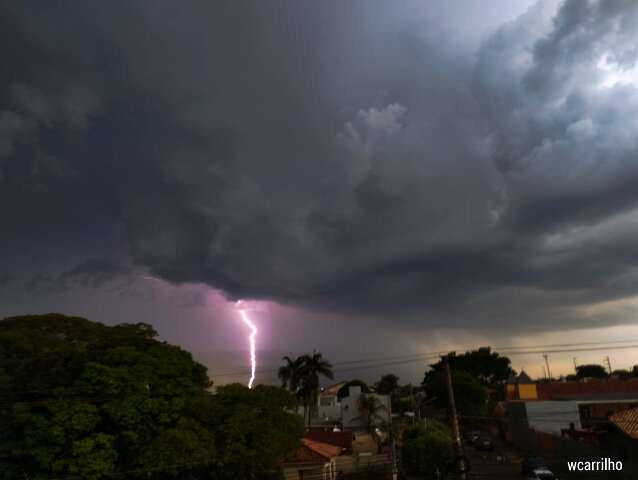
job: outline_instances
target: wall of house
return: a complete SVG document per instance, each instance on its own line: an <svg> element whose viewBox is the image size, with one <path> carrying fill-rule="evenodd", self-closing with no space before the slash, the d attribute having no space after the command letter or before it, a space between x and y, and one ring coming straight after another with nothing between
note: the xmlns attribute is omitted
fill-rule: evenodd
<svg viewBox="0 0 638 480"><path fill-rule="evenodd" d="M573 422L576 429L582 429L581 425L577 401L531 401L525 403L528 424L530 428L540 432L555 434L561 436L561 429L568 429Z"/></svg>
<svg viewBox="0 0 638 480"><path fill-rule="evenodd" d="M295 466L289 466L285 467L283 472L285 480L303 480L301 479L312 480L323 479L326 468L324 465L297 465Z"/></svg>
<svg viewBox="0 0 638 480"><path fill-rule="evenodd" d="M320 395L318 399L318 414L319 420L326 421L337 421L341 420L341 405L338 400L336 395Z"/></svg>
<svg viewBox="0 0 638 480"><path fill-rule="evenodd" d="M362 393L360 387L356 386L349 386L349 396L341 399L341 414L342 424L344 428L360 429L364 427L364 423L361 418L361 413L359 410L358 401ZM379 426L390 424L391 414L391 409L390 396L386 395L368 394L375 396L380 404L384 405L385 409L378 412L380 419L375 423Z"/></svg>
<svg viewBox="0 0 638 480"><path fill-rule="evenodd" d="M517 386L518 390L518 395L519 399L524 400L532 400L538 398L536 384L520 384Z"/></svg>
<svg viewBox="0 0 638 480"><path fill-rule="evenodd" d="M638 406L638 400L627 400L623 401L583 401L579 402L579 410L581 421L583 428L590 428L606 424L609 416L619 411Z"/></svg>

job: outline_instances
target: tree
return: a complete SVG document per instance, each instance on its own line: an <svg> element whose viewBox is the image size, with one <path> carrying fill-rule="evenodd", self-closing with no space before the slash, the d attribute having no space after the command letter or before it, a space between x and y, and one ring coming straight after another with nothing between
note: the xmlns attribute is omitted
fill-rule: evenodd
<svg viewBox="0 0 638 480"><path fill-rule="evenodd" d="M300 419L286 410L293 400L289 393L276 387L261 387L251 390L241 386L223 387L214 395L208 391L211 385L204 367L194 361L188 352L155 339L156 332L147 324L124 324L110 327L81 318L50 314L9 318L0 321L0 398L0 478L77 478L99 480L112 477L153 480L194 477L200 480L235 478L253 478L262 472L276 473L278 461L296 446L302 430ZM242 475L228 476L233 470L241 471Z"/></svg>
<svg viewBox="0 0 638 480"><path fill-rule="evenodd" d="M580 365L576 367L576 374L579 379L588 378L592 378L603 379L608 377L608 373L605 368L601 365L593 364L587 364L585 365Z"/></svg>
<svg viewBox="0 0 638 480"><path fill-rule="evenodd" d="M282 386L292 392L296 392L298 390L300 381L301 359L299 358L293 360L289 356L285 356L281 359L285 363L278 370L278 378L282 381Z"/></svg>
<svg viewBox="0 0 638 480"><path fill-rule="evenodd" d="M486 414L487 404L487 395L485 386L476 378L467 372L460 370L452 370L452 377L453 388L456 406L459 414L470 416L482 416ZM448 404L448 394L446 381L443 372L438 372L430 371L425 377L423 384L429 397L434 397L434 405L440 408L447 408Z"/></svg>
<svg viewBox="0 0 638 480"><path fill-rule="evenodd" d="M370 394L362 393L359 397L357 401L358 408L361 415L355 419L357 420L361 420L365 428L371 435L379 449L384 439L377 430L378 427L385 429L389 427L385 421L385 418L382 412L387 412L387 408L379 400L374 394Z"/></svg>
<svg viewBox="0 0 638 480"><path fill-rule="evenodd" d="M320 381L319 377L322 376L332 380L334 376L331 363L323 358L322 354L314 351L312 355L304 355L297 359L300 363L299 376L300 374L300 388L303 392L309 406L308 423L317 409L318 393L319 393Z"/></svg>
<svg viewBox="0 0 638 480"><path fill-rule="evenodd" d="M450 479L455 478L456 464L456 459L451 431L443 424L433 420L428 420L427 428L422 424L407 429L403 432L402 439L403 445L401 451L403 465L408 474L416 475L420 478L433 479Z"/></svg>
<svg viewBox="0 0 638 480"><path fill-rule="evenodd" d="M307 401L307 393L299 387L302 380L301 375L302 359L299 357L294 360L287 356L283 356L282 360L284 363L278 370L278 376L282 383L282 388L286 388L294 394L296 401L295 408L298 409L300 400L303 402L304 410L304 418L306 417Z"/></svg>
<svg viewBox="0 0 638 480"><path fill-rule="evenodd" d="M375 386L377 393L385 395L392 395L398 390L399 386L399 377L393 374L387 374L382 376L380 380L376 382Z"/></svg>
<svg viewBox="0 0 638 480"><path fill-rule="evenodd" d="M622 380L626 380L630 378L632 378L632 374L633 373L628 370L624 369L617 369L612 372L613 376Z"/></svg>
<svg viewBox="0 0 638 480"><path fill-rule="evenodd" d="M304 428L302 420L298 416L287 411L294 401L290 393L278 387L258 385L251 390L240 383L218 387L211 409L204 409L207 425L215 432L217 460L214 464L216 479L279 479L281 460L299 447Z"/></svg>
<svg viewBox="0 0 638 480"><path fill-rule="evenodd" d="M462 370L469 373L486 386L494 387L504 383L513 372L510 359L492 351L490 347L482 347L477 350L468 351L460 355L450 355L449 360L451 370ZM431 366L432 370L436 372L444 371L444 364L441 360Z"/></svg>

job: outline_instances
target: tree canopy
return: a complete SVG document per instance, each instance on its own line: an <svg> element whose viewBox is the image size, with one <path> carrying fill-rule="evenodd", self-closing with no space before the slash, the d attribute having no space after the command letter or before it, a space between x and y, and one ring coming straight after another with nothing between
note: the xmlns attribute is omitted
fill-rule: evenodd
<svg viewBox="0 0 638 480"><path fill-rule="evenodd" d="M601 365L595 364L587 364L585 365L580 365L576 367L576 375L578 379L589 378L597 378L601 379L609 377L607 370Z"/></svg>
<svg viewBox="0 0 638 480"><path fill-rule="evenodd" d="M399 386L399 377L393 374L384 374L380 379L375 385L376 391L377 393L385 395L392 395L398 390Z"/></svg>
<svg viewBox="0 0 638 480"><path fill-rule="evenodd" d="M476 350L468 351L462 354L458 355L453 354L448 357L451 370L462 370L470 374L476 378L482 383L487 386L493 386L504 383L513 372L510 359L495 352L489 347L482 347ZM433 373L443 371L444 365L441 360L436 363L431 365Z"/></svg>
<svg viewBox="0 0 638 480"><path fill-rule="evenodd" d="M107 326L77 317L49 314L8 318L0 322L0 426L0 479L21 478L42 479L57 478L96 480L112 477L155 480L177 478L209 479L278 477L280 458L297 447L302 430L300 419L285 410L293 404L290 394L281 388L260 386L252 390L240 385L221 386L214 395L209 392L211 385L205 367L194 361L188 352L155 339L156 333L150 326L142 323Z"/></svg>
<svg viewBox="0 0 638 480"><path fill-rule="evenodd" d="M479 380L469 373L462 370L454 370L451 372L455 401L458 413L462 415L473 416L480 416L486 414L487 406L487 395L486 390ZM446 380L442 372L437 372L430 374L429 371L424 381L424 385L429 397L434 397L434 405L440 408L447 408L448 404L448 393Z"/></svg>
<svg viewBox="0 0 638 480"><path fill-rule="evenodd" d="M434 420L428 420L427 427L422 424L406 429L403 433L402 438L403 446L401 450L403 465L407 472L420 478L435 479L448 479L455 478L456 464L456 457L453 446L452 434L447 426Z"/></svg>

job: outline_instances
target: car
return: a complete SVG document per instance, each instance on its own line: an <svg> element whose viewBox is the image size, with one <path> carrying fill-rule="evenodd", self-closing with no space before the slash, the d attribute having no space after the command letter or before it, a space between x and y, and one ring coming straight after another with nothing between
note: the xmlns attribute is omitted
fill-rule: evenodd
<svg viewBox="0 0 638 480"><path fill-rule="evenodd" d="M549 469L545 467L538 468L534 468L525 476L525 480L558 480L556 476Z"/></svg>
<svg viewBox="0 0 638 480"><path fill-rule="evenodd" d="M528 456L523 459L523 461L521 465L522 473L526 474L530 474L536 469L547 469L547 465L545 461L542 457L536 456Z"/></svg>
<svg viewBox="0 0 638 480"><path fill-rule="evenodd" d="M465 433L464 438L467 443L471 444L475 442L481 435L481 432L477 431L469 431Z"/></svg>
<svg viewBox="0 0 638 480"><path fill-rule="evenodd" d="M477 450L484 451L493 451L494 449L494 445L490 438L484 437L479 437L476 441L475 439L474 445Z"/></svg>

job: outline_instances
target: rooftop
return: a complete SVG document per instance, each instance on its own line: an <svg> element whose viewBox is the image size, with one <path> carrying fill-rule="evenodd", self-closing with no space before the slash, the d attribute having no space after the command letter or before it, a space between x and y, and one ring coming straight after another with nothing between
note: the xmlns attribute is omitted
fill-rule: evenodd
<svg viewBox="0 0 638 480"><path fill-rule="evenodd" d="M542 383L537 384L538 400L581 400L610 399L638 399L638 379L632 379L630 380L602 380L598 381L594 380L586 382L564 382Z"/></svg>
<svg viewBox="0 0 638 480"><path fill-rule="evenodd" d="M305 433L304 438L318 442L339 447L339 448L344 449L351 450L353 438L352 432L342 431L337 432L327 431L313 431Z"/></svg>
<svg viewBox="0 0 638 480"><path fill-rule="evenodd" d="M638 440L638 407L617 412L610 417L610 421L619 429L628 436L633 439Z"/></svg>

